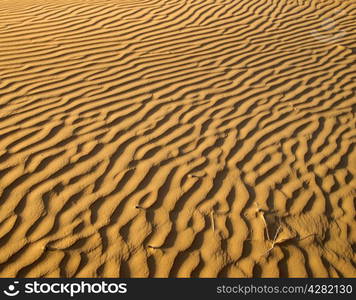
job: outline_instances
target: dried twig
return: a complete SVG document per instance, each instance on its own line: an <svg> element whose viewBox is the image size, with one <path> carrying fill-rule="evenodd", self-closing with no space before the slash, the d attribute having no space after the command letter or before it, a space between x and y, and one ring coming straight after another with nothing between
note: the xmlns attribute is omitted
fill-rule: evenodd
<svg viewBox="0 0 356 300"><path fill-rule="evenodd" d="M266 220L264 216L264 212L260 209L257 203L255 203L256 207L257 207L256 210L259 214L260 213L261 218L264 223L267 239L270 240L268 226Z"/></svg>
<svg viewBox="0 0 356 300"><path fill-rule="evenodd" d="M214 211L211 211L210 215L212 226L213 232L215 232L215 228L214 215Z"/></svg>
<svg viewBox="0 0 356 300"><path fill-rule="evenodd" d="M278 243L277 240L278 235L281 229L282 225L280 224L276 231L274 238L271 245L270 249L269 249L262 255L265 255L271 251L271 249L272 251L275 245L276 244Z"/></svg>

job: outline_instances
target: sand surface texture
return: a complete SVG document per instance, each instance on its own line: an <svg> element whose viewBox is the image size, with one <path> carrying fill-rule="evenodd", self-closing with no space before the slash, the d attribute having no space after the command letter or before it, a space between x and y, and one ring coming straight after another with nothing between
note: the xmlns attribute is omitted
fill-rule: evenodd
<svg viewBox="0 0 356 300"><path fill-rule="evenodd" d="M156 0L138 1L110 0L106 1L76 0L0 0L0 277L297 277L356 277L356 224L355 219L356 173L355 84L356 74L356 1L286 0Z"/></svg>

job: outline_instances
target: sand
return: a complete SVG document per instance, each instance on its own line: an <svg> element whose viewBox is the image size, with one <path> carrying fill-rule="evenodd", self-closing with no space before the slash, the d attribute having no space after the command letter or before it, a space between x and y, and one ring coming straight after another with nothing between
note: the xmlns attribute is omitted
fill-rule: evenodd
<svg viewBox="0 0 356 300"><path fill-rule="evenodd" d="M319 0L154 0L140 1L118 0L0 0L0 277L356 277L356 223L355 219L356 173L356 104L355 89L356 53L355 0Z"/></svg>

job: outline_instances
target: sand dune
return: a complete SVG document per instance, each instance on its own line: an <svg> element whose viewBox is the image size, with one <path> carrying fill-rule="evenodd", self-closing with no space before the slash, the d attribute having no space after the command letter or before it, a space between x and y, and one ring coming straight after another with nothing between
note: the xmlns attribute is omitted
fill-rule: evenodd
<svg viewBox="0 0 356 300"><path fill-rule="evenodd" d="M356 277L356 233L355 210L356 186L356 104L355 89L356 37L354 0L152 0L140 1L118 0L24 0L18 1L0 0L0 277L340 277Z"/></svg>

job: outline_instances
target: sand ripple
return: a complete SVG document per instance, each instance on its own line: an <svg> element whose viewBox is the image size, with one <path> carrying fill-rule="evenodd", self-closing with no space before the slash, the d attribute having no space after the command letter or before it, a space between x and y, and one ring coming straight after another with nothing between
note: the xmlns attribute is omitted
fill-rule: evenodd
<svg viewBox="0 0 356 300"><path fill-rule="evenodd" d="M356 224L355 220L356 172L356 128L355 68L356 56L355 1L283 0L197 0L98 1L60 0L36 0L0 1L0 277L254 277L356 277Z"/></svg>

